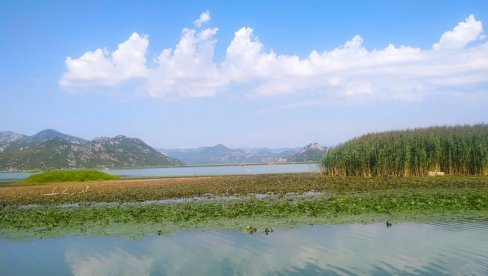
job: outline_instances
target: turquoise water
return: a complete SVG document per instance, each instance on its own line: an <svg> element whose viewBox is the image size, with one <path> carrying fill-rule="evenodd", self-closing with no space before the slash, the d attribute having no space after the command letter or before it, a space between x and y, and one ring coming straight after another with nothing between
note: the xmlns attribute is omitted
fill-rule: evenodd
<svg viewBox="0 0 488 276"><path fill-rule="evenodd" d="M223 175L235 175L258 174L294 173L306 173L319 171L319 166L316 164L285 164L281 165L254 165L240 166L236 165L230 166L213 166L191 167L158 168L125 169L116 169L105 171L105 172L123 177L164 177L187 176L200 176ZM9 172L0 172L0 181L5 180L16 180L25 178L31 175L31 173Z"/></svg>
<svg viewBox="0 0 488 276"><path fill-rule="evenodd" d="M454 222L424 224L400 223L388 228L383 224L357 225L333 225L309 226L298 229L276 230L268 235L258 232L253 235L241 233L220 231L202 232L183 232L165 236L153 236L140 240L128 240L115 237L70 237L24 241L12 241L0 240L0 275L208 275L384 275L414 274L419 275L488 275L488 221L458 221Z"/></svg>

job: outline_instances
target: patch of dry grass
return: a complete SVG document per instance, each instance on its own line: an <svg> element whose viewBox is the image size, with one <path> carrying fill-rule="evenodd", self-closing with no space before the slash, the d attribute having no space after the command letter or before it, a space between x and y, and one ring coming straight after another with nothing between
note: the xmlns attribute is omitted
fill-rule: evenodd
<svg viewBox="0 0 488 276"><path fill-rule="evenodd" d="M415 177L401 178L372 178L350 177L325 177L319 174L307 174L250 175L242 176L226 176L144 179L113 180L109 181L53 183L34 186L21 186L17 185L0 187L0 205L7 206L17 206L29 204L43 204L48 205L68 203L93 202L130 202L199 196L210 194L217 196L228 195L246 195L252 193L264 194L269 193L277 194L296 193L302 193L314 190L324 192L337 193L366 192L382 190L414 189L453 188L488 188L488 177L480 176Z"/></svg>

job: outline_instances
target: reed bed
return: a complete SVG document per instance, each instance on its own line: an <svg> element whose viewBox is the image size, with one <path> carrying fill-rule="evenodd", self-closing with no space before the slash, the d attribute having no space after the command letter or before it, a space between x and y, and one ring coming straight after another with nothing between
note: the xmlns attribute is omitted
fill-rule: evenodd
<svg viewBox="0 0 488 276"><path fill-rule="evenodd" d="M328 150L323 158L322 163L327 175L336 176L361 176L365 177L378 176L425 176L431 174L435 175L439 172L451 175L488 175L488 124L483 124L471 126L437 127L423 128L401 131L393 131L368 134L351 140Z"/></svg>

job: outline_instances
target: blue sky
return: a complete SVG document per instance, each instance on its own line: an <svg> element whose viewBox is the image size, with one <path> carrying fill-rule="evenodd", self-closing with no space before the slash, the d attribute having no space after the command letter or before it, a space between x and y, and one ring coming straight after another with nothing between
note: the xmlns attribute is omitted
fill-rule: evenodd
<svg viewBox="0 0 488 276"><path fill-rule="evenodd" d="M4 0L0 4L0 129L31 135L47 127L88 139L121 134L140 138L155 147L195 147L222 143L231 147L254 146L279 147L302 146L311 142L333 145L367 132L439 125L470 124L488 122L488 41L485 30L488 23L488 1L232 1L231 5L224 1L71 1L18 1Z"/></svg>

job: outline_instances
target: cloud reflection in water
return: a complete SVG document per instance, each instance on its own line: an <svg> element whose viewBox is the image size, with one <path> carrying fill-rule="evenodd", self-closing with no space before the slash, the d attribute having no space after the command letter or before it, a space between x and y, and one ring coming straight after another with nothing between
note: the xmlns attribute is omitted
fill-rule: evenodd
<svg viewBox="0 0 488 276"><path fill-rule="evenodd" d="M484 274L488 273L488 257L486 253L488 246L488 227L477 227L477 225L458 227L427 224L398 224L387 230L383 224L361 225L337 225L306 227L294 230L276 231L268 236L261 233L250 235L228 232L196 232L180 233L165 237L151 237L145 240L135 241L113 239L108 244L104 244L104 238L85 246L69 245L66 250L66 262L75 275L112 274L120 275L179 274L219 275L237 274L262 275L280 273L351 273L355 274L374 273L417 273Z"/></svg>

